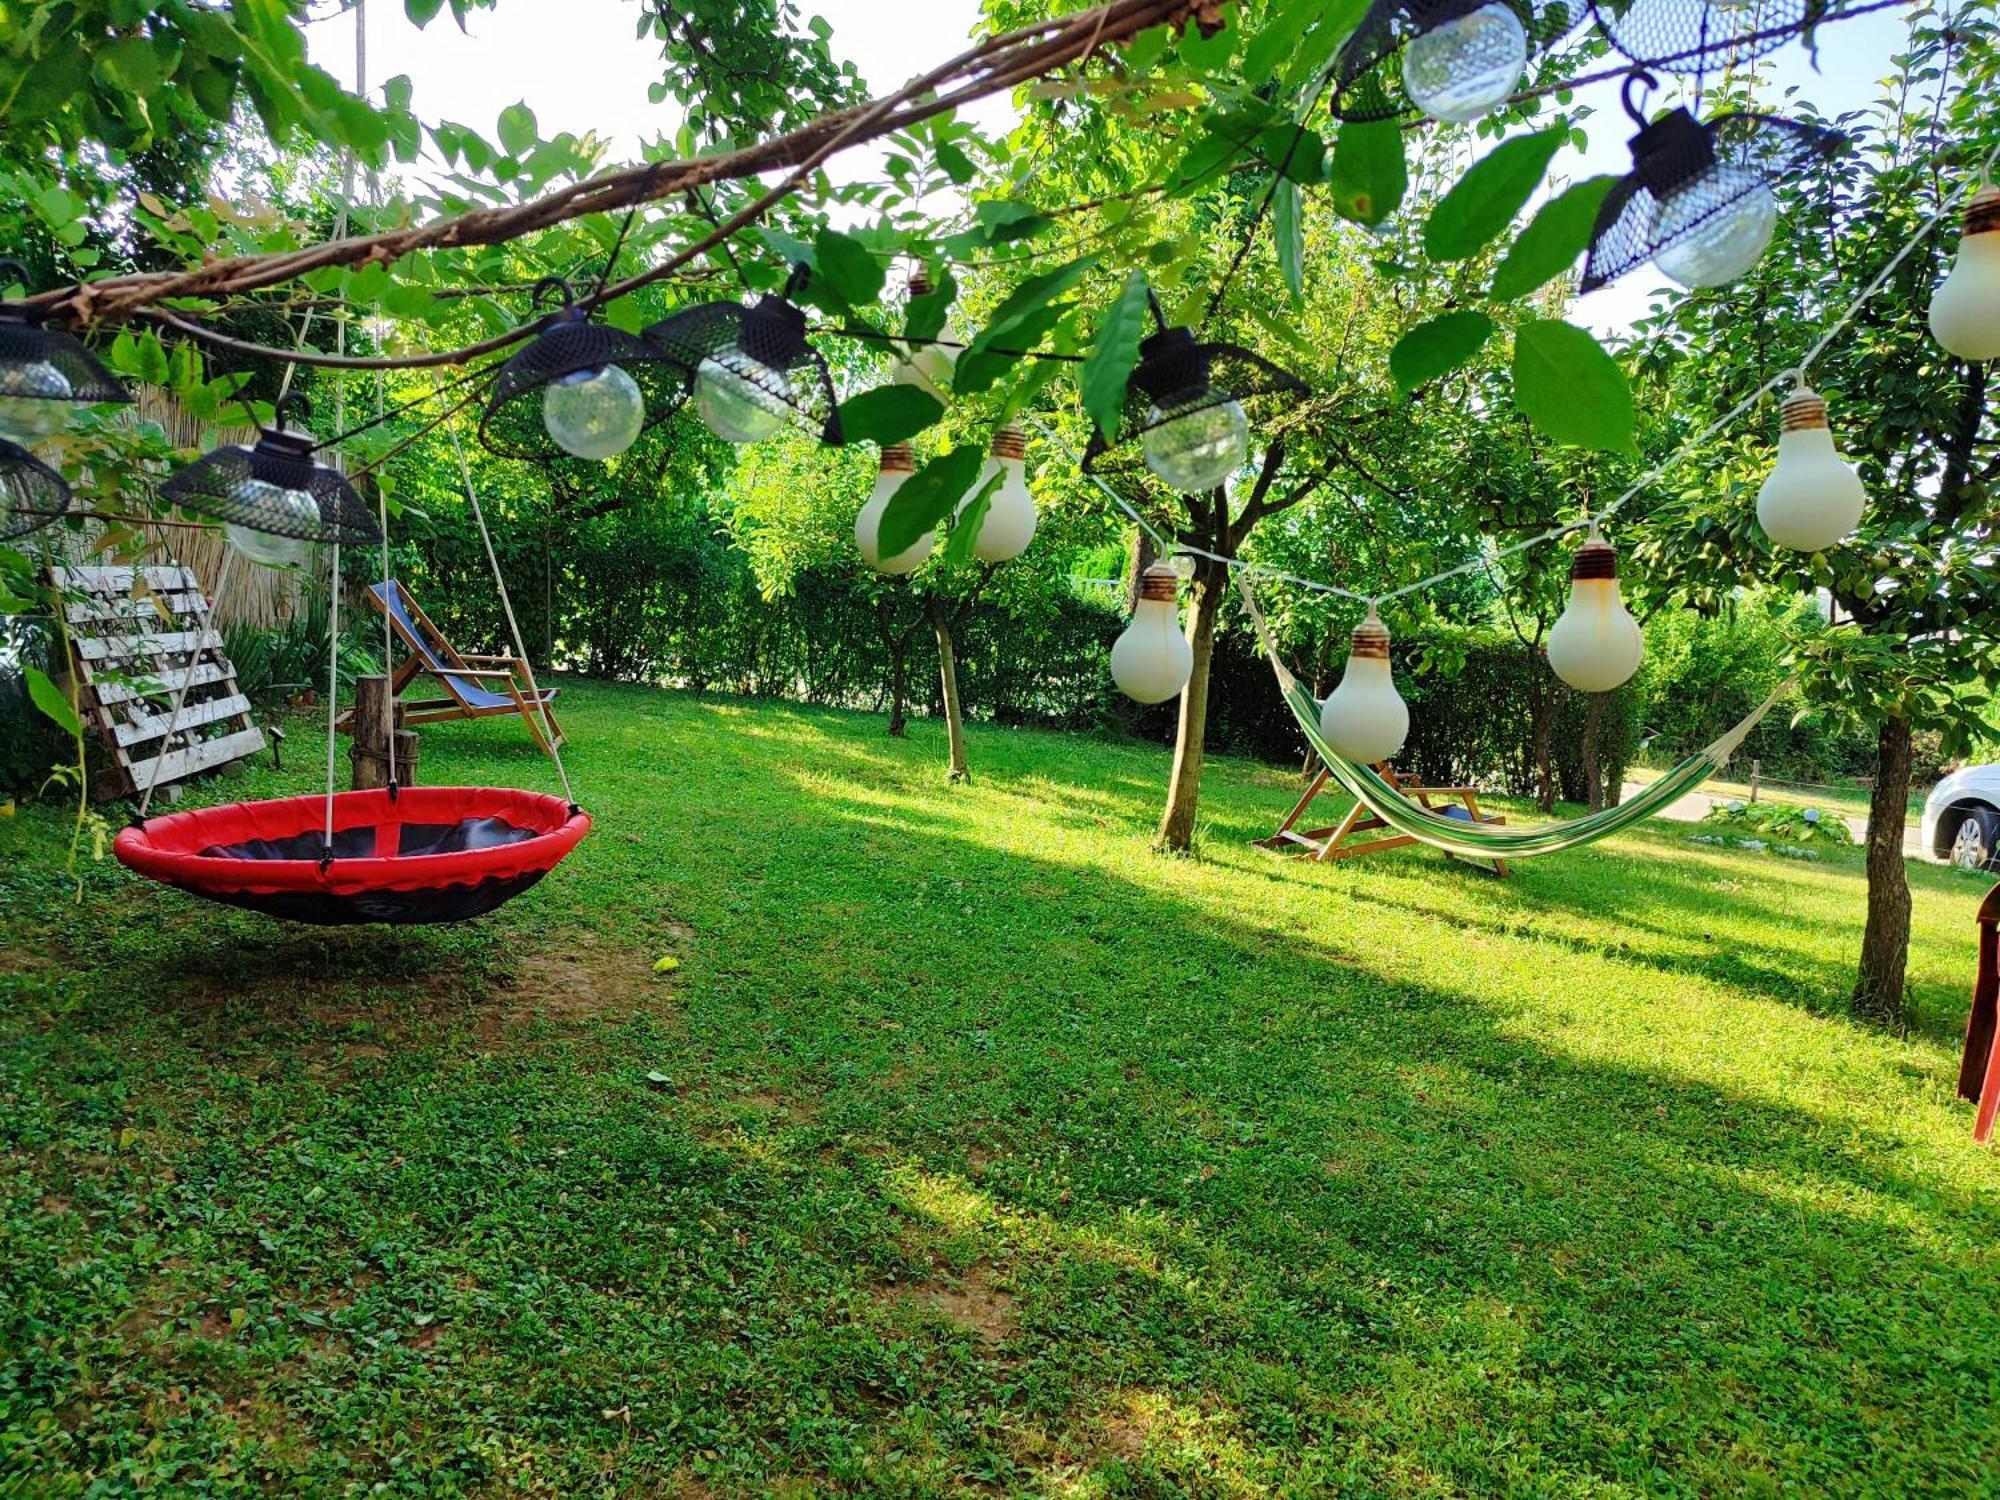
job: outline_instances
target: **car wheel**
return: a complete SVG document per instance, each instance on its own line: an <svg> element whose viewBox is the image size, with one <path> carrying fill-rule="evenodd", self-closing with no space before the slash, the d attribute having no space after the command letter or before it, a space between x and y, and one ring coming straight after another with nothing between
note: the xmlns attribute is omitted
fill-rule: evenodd
<svg viewBox="0 0 2000 1500"><path fill-rule="evenodd" d="M1995 863L1996 851L2000 851L2000 815L1980 809L1961 809L1959 822L1949 852L1949 862L1957 868L1974 871L2000 868Z"/></svg>

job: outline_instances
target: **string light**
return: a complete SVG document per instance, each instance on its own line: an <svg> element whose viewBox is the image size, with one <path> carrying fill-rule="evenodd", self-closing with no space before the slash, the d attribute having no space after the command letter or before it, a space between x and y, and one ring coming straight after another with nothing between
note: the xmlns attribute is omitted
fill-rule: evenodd
<svg viewBox="0 0 2000 1500"><path fill-rule="evenodd" d="M1158 704L1179 695L1190 680L1193 668L1193 648L1182 632L1176 599L1178 575L1173 565L1161 561L1150 566L1142 576L1130 624L1111 647L1109 665L1115 684L1129 697L1142 704Z"/></svg>
<svg viewBox="0 0 2000 1500"><path fill-rule="evenodd" d="M1965 211L1959 251L1947 276L1934 293L1928 316L1930 331L1939 345L1960 358L1978 362L2000 358L2000 189L1985 181Z"/></svg>

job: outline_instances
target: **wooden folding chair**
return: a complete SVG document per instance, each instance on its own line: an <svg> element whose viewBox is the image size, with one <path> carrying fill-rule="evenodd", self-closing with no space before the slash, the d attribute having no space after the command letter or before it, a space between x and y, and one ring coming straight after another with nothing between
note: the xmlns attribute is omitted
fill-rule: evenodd
<svg viewBox="0 0 2000 1500"><path fill-rule="evenodd" d="M399 695L419 674L437 679L448 697L402 704L403 723L412 726L430 722L518 713L545 752L566 741L551 710L559 688L535 690L528 666L519 657L460 653L452 646L398 582L386 581L370 585L365 598L376 611L387 615L394 634L411 653L393 676L391 692ZM338 721L343 732L351 727L351 713Z"/></svg>
<svg viewBox="0 0 2000 1500"><path fill-rule="evenodd" d="M1308 854L1314 862L1329 862L1360 857L1421 842L1405 834L1355 843L1347 842L1356 835L1390 826L1370 813L1365 804L1357 800L1337 825L1301 831L1296 826L1332 777L1323 766L1275 833L1252 843L1284 853ZM1483 813L1478 806L1478 789L1466 786L1428 787L1415 775L1400 775L1385 762L1374 769L1397 790L1429 811L1456 812L1449 800L1443 809L1434 804L1432 798L1455 799L1469 822L1504 826L1505 816ZM1503 879L1509 874L1504 860L1468 861L1486 868Z"/></svg>

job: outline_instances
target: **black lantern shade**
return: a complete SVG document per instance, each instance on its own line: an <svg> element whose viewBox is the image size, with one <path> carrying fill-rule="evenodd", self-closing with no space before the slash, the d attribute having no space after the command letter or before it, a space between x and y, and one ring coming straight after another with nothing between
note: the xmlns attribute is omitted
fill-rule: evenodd
<svg viewBox="0 0 2000 1500"><path fill-rule="evenodd" d="M368 507L341 472L315 461L314 439L309 434L267 427L254 447L234 445L217 448L170 477L160 486L160 494L189 510L256 533L312 543L355 544L380 542L382 533Z"/></svg>
<svg viewBox="0 0 2000 1500"><path fill-rule="evenodd" d="M1528 60L1566 36L1582 19L1584 0L1375 0L1336 55L1332 113L1342 121L1363 122L1426 114L1442 120L1464 122L1486 114L1519 87Z"/></svg>
<svg viewBox="0 0 2000 1500"><path fill-rule="evenodd" d="M1761 254L1778 210L1771 190L1783 179L1845 150L1846 136L1827 128L1765 115L1734 112L1700 123L1686 109L1677 109L1643 126L1630 142L1634 168L1607 194L1593 229L1581 290L1593 291L1651 259L1684 286L1718 285L1743 273ZM1697 274L1691 279L1676 267L1692 268Z"/></svg>
<svg viewBox="0 0 2000 1500"><path fill-rule="evenodd" d="M642 431L671 416L687 398L691 374L639 336L589 319L587 312L574 306L566 283L549 277L536 285L534 297L537 308L549 292L560 292L564 305L544 318L537 335L501 367L482 414L479 435L484 446L501 456L542 461L574 458L601 459L621 450ZM634 422L627 423L625 443L604 452L580 452L559 442L551 431L550 387L599 383L615 370L631 381L605 393L609 398L621 395ZM584 411L585 434L592 437L588 424L591 413Z"/></svg>
<svg viewBox="0 0 2000 1500"><path fill-rule="evenodd" d="M1188 327L1163 327L1140 344L1140 360L1129 381L1117 439L1110 442L1094 428L1081 465L1086 474L1120 466L1113 457L1148 448L1148 438L1176 422L1228 407L1251 408L1251 415L1267 415L1287 402L1311 394L1306 383L1247 349L1229 343L1200 343Z"/></svg>
<svg viewBox="0 0 2000 1500"><path fill-rule="evenodd" d="M739 433L756 432L765 422L788 423L814 433L827 445L840 446L845 440L830 372L824 358L809 344L804 312L786 296L767 294L751 305L727 302L701 304L665 318L647 329L644 337L672 361L694 372L696 404L706 422L721 435L736 441L755 440ZM744 416L751 420L735 432L724 430ZM793 290L802 278L794 274Z"/></svg>
<svg viewBox="0 0 2000 1500"><path fill-rule="evenodd" d="M18 444L0 439L0 542L11 541L46 526L67 511L71 497L70 487L57 472Z"/></svg>
<svg viewBox="0 0 2000 1500"><path fill-rule="evenodd" d="M1759 0L1753 4L1727 0L1590 0L1590 11L1598 27L1619 52L1637 64L1697 73L1763 56L1821 23L1840 19L1849 8L1848 0Z"/></svg>
<svg viewBox="0 0 2000 1500"><path fill-rule="evenodd" d="M0 304L0 435L29 440L59 431L73 406L131 401L130 393L87 347L70 334L45 327L38 312L20 303ZM27 271L16 261L0 258L0 269L10 270L25 284Z"/></svg>

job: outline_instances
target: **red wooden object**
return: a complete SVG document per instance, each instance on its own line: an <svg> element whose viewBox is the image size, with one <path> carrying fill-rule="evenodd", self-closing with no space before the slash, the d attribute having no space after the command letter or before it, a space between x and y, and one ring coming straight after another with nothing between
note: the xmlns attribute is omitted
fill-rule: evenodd
<svg viewBox="0 0 2000 1500"><path fill-rule="evenodd" d="M1984 1143L1990 1138L2000 1106L2000 1030L2000 884L1987 894L1978 912L1978 963L1959 1081L1959 1095L1978 1104L1974 1132L1974 1141Z"/></svg>

